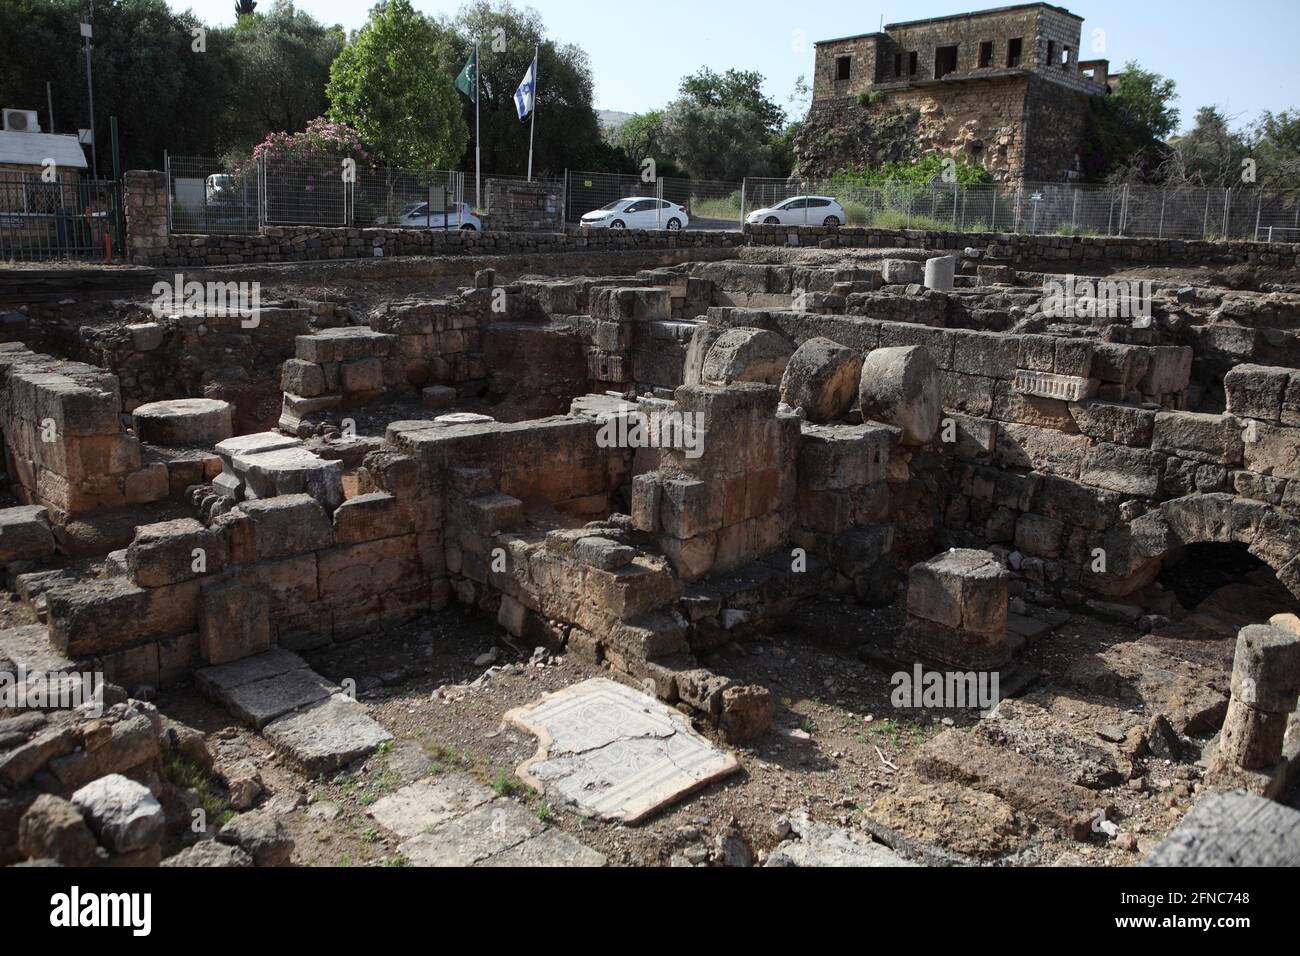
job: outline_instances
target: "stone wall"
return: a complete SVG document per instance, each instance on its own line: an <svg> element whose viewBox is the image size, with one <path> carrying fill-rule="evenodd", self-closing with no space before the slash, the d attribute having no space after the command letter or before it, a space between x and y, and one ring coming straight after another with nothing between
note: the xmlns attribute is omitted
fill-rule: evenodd
<svg viewBox="0 0 1300 956"><path fill-rule="evenodd" d="M164 255L169 245L169 198L167 174L161 171L130 170L122 174L122 195L125 219L127 254L132 262L154 262Z"/></svg>
<svg viewBox="0 0 1300 956"><path fill-rule="evenodd" d="M485 230L495 231L563 232L564 228L564 190L551 184L526 182L488 178L485 183L487 207L483 220Z"/></svg>
<svg viewBox="0 0 1300 956"><path fill-rule="evenodd" d="M1160 263L1225 266L1240 264L1294 268L1300 267L1300 243L1263 243L1240 240L1222 241L1161 239L1145 237L1108 237L949 232L844 227L840 228L751 225L745 227L746 245L807 246L822 248L904 248L958 252L974 247L987 259L1002 264L1045 267L1063 273L1078 263L1152 264Z"/></svg>
<svg viewBox="0 0 1300 956"><path fill-rule="evenodd" d="M367 228L266 227L260 235L170 235L165 250L135 261L158 266L198 266L266 262L312 261L390 256L501 255L546 252L665 250L676 249L738 247L742 242L739 233L710 231L650 232L640 230L554 233L480 232L458 231Z"/></svg>

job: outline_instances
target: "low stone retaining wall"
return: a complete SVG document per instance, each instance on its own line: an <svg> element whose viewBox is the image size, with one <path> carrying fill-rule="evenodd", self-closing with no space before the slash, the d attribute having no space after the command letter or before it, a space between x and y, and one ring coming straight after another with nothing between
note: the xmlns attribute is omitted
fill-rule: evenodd
<svg viewBox="0 0 1300 956"><path fill-rule="evenodd" d="M986 257L1017 266L1028 265L1083 263L1168 263L1223 266L1242 264L1295 268L1300 264L1300 244L1120 237L1035 235L996 233L948 232L842 227L835 228L764 225L747 225L744 230L746 246L790 246L832 248L906 248L947 251L976 248Z"/></svg>

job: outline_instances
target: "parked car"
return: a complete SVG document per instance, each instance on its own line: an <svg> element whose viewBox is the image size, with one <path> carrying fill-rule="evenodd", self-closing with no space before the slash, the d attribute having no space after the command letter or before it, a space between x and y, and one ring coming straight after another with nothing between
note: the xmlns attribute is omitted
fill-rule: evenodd
<svg viewBox="0 0 1300 956"><path fill-rule="evenodd" d="M439 208L430 209L427 201L407 205L398 218L395 225L401 228L459 229L469 231L482 231L482 222L468 203L452 203L448 205L445 224L443 211Z"/></svg>
<svg viewBox="0 0 1300 956"><path fill-rule="evenodd" d="M841 204L832 197L818 196L797 196L767 208L755 210L747 218L748 224L841 226L847 221L845 212Z"/></svg>
<svg viewBox="0 0 1300 956"><path fill-rule="evenodd" d="M690 221L688 212L683 206L651 197L631 197L617 200L582 216L581 226L588 229L665 229L671 231L678 231L687 227Z"/></svg>

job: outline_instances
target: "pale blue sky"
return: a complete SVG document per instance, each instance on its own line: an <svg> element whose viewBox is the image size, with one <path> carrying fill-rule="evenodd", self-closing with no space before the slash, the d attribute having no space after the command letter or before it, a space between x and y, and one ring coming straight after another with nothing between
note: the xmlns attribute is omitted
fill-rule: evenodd
<svg viewBox="0 0 1300 956"><path fill-rule="evenodd" d="M541 11L552 39L581 45L591 57L598 108L634 112L660 107L674 96L680 78L706 65L720 71L730 67L759 70L767 77L767 92L785 107L798 75L812 75L812 41L876 30L882 23L953 14L1001 5L995 0L893 0L861 3L842 0L659 0L534 0L530 5ZM1176 81L1185 126L1201 105L1215 104L1240 125L1256 118L1260 112L1300 107L1296 46L1300 38L1300 2L1293 0L1073 0L1062 5L1084 18L1083 56L1109 58L1116 70L1129 58ZM364 23L370 5L356 0L298 0L296 5L328 23L340 23L350 31ZM227 24L233 20L233 0L168 0L176 10L191 9L205 22ZM462 0L413 0L414 7L431 14L454 14ZM1105 53L1092 53L1092 30L1105 31ZM795 49L796 30L807 40L801 53Z"/></svg>

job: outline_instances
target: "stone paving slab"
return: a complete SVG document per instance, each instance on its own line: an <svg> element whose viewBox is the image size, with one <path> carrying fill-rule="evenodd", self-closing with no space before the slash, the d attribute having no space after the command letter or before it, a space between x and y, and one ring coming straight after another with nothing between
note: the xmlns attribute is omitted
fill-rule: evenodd
<svg viewBox="0 0 1300 956"><path fill-rule="evenodd" d="M417 781L377 801L371 806L369 813L376 821L399 836L408 839L418 836L447 821L487 803L495 797L494 792L469 776L454 773Z"/></svg>
<svg viewBox="0 0 1300 956"><path fill-rule="evenodd" d="M310 669L300 657L276 647L268 651L227 664L202 669L196 672L196 679L201 690L232 713L237 718L261 732L273 720L310 705L325 701L339 689Z"/></svg>
<svg viewBox="0 0 1300 956"><path fill-rule="evenodd" d="M411 865L435 867L481 866L506 867L510 866L589 867L605 865L605 857L567 834L546 826L527 808L511 799L497 796L490 788L465 774L454 773L417 781L376 802L368 811L373 819L405 840L398 849Z"/></svg>
<svg viewBox="0 0 1300 956"><path fill-rule="evenodd" d="M534 704L508 712L505 719L535 734L539 740L538 752L517 770L522 779L558 802L574 805L580 812L599 819L636 823L664 806L739 770L738 760L692 730L687 716L640 692L610 680L597 677L546 696Z"/></svg>
<svg viewBox="0 0 1300 956"><path fill-rule="evenodd" d="M393 740L392 735L368 714L365 705L337 693L322 702L270 722L264 729L264 735L278 750L287 754L291 760L309 774L334 771L371 752L382 743Z"/></svg>

